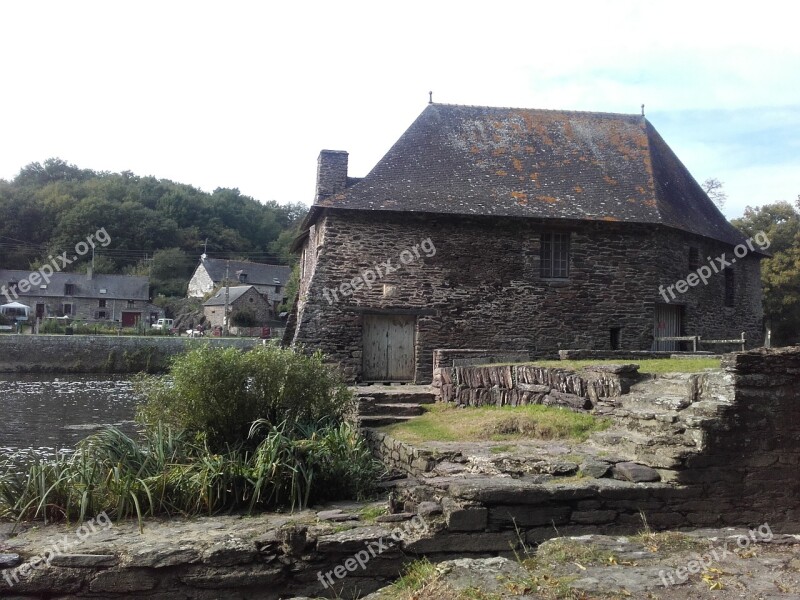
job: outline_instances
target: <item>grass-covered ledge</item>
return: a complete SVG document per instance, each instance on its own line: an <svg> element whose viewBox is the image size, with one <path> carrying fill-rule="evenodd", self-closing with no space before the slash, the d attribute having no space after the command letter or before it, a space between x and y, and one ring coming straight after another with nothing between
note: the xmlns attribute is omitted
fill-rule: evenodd
<svg viewBox="0 0 800 600"><path fill-rule="evenodd" d="M394 438L411 444L432 441L452 442L505 441L536 439L550 440L555 439L564 439L583 441L595 431L601 431L609 427L610 421L593 415L560 408L535 405L496 407L491 406L458 408L451 404L437 404L424 407L425 413L417 418L380 429Z"/></svg>

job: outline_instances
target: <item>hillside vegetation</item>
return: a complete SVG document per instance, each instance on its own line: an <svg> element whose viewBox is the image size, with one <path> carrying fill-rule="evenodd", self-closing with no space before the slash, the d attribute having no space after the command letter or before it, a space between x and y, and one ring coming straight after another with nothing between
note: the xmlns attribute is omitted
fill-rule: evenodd
<svg viewBox="0 0 800 600"><path fill-rule="evenodd" d="M83 169L57 158L26 165L12 181L0 180L0 268L19 269L35 268L49 256L71 249L88 235L104 227L112 241L106 249L98 247L95 262L96 272L151 275L154 291L168 296L185 294L187 281L206 245L209 256L288 264L292 260L287 248L307 207L300 203L281 205L274 201L260 202L233 189L220 188L208 193L191 186L148 176L138 176L130 172L112 173ZM87 260L77 267L86 269Z"/></svg>

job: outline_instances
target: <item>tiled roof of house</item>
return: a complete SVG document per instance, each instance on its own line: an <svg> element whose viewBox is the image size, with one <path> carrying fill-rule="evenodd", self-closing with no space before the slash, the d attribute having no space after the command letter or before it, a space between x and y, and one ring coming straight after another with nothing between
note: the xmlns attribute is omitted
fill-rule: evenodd
<svg viewBox="0 0 800 600"><path fill-rule="evenodd" d="M228 303L231 304L233 303L249 290L255 287L252 285L247 285L243 286L234 286L229 288L229 292ZM225 304L226 300L226 289L222 288L213 296L203 303L203 306L220 306Z"/></svg>
<svg viewBox="0 0 800 600"><path fill-rule="evenodd" d="M428 106L368 175L342 191L317 203L315 207L476 215L614 221L661 224L734 244L744 238L726 219L649 122L640 115L481 107L434 104Z"/></svg>
<svg viewBox="0 0 800 600"><path fill-rule="evenodd" d="M149 277L102 274L94 274L90 280L86 274L58 272L49 276L50 281L41 283L32 287L28 292L17 291L20 297L65 297L66 284L73 284L72 292L69 296L79 298L101 298L127 300L149 300ZM10 282L18 282L29 279L33 271L0 269L0 286L8 286Z"/></svg>
<svg viewBox="0 0 800 600"><path fill-rule="evenodd" d="M227 267L229 279L233 281L238 279L237 273L243 270L247 275L246 283L254 285L277 285L276 280L282 286L286 284L291 274L291 267L283 265L275 265L220 259L206 258L201 260L212 280L216 283L222 282L225 278Z"/></svg>

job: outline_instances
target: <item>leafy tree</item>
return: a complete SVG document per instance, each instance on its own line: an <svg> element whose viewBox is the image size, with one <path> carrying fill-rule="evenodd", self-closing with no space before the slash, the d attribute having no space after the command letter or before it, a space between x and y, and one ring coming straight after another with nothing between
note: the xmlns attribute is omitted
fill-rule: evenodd
<svg viewBox="0 0 800 600"><path fill-rule="evenodd" d="M764 293L764 308L765 318L772 331L772 341L776 346L800 342L800 212L788 202L783 201L755 208L747 207L743 217L732 222L749 237L761 232L765 233L770 241L769 251L773 255L761 262L762 281ZM800 209L800 196L796 206Z"/></svg>

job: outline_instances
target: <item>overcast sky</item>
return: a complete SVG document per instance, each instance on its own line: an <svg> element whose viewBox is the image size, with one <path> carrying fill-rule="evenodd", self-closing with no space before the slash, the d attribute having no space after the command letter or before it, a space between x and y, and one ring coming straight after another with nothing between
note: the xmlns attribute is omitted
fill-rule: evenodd
<svg viewBox="0 0 800 600"><path fill-rule="evenodd" d="M313 199L316 158L321 148L348 150L351 176L364 176L423 109L433 89L435 102L462 104L637 113L644 102L647 116L699 182L713 176L723 181L729 198L725 212L730 217L740 216L745 206L795 199L800 192L800 53L795 20L786 10L791 4L769 0L756 3L608 1L515 2L487 1L320 2L82 1L5 0L0 6L0 55L2 59L0 178L12 179L23 165L56 156L85 168L153 175L211 190L232 186L258 199L310 203Z"/></svg>

